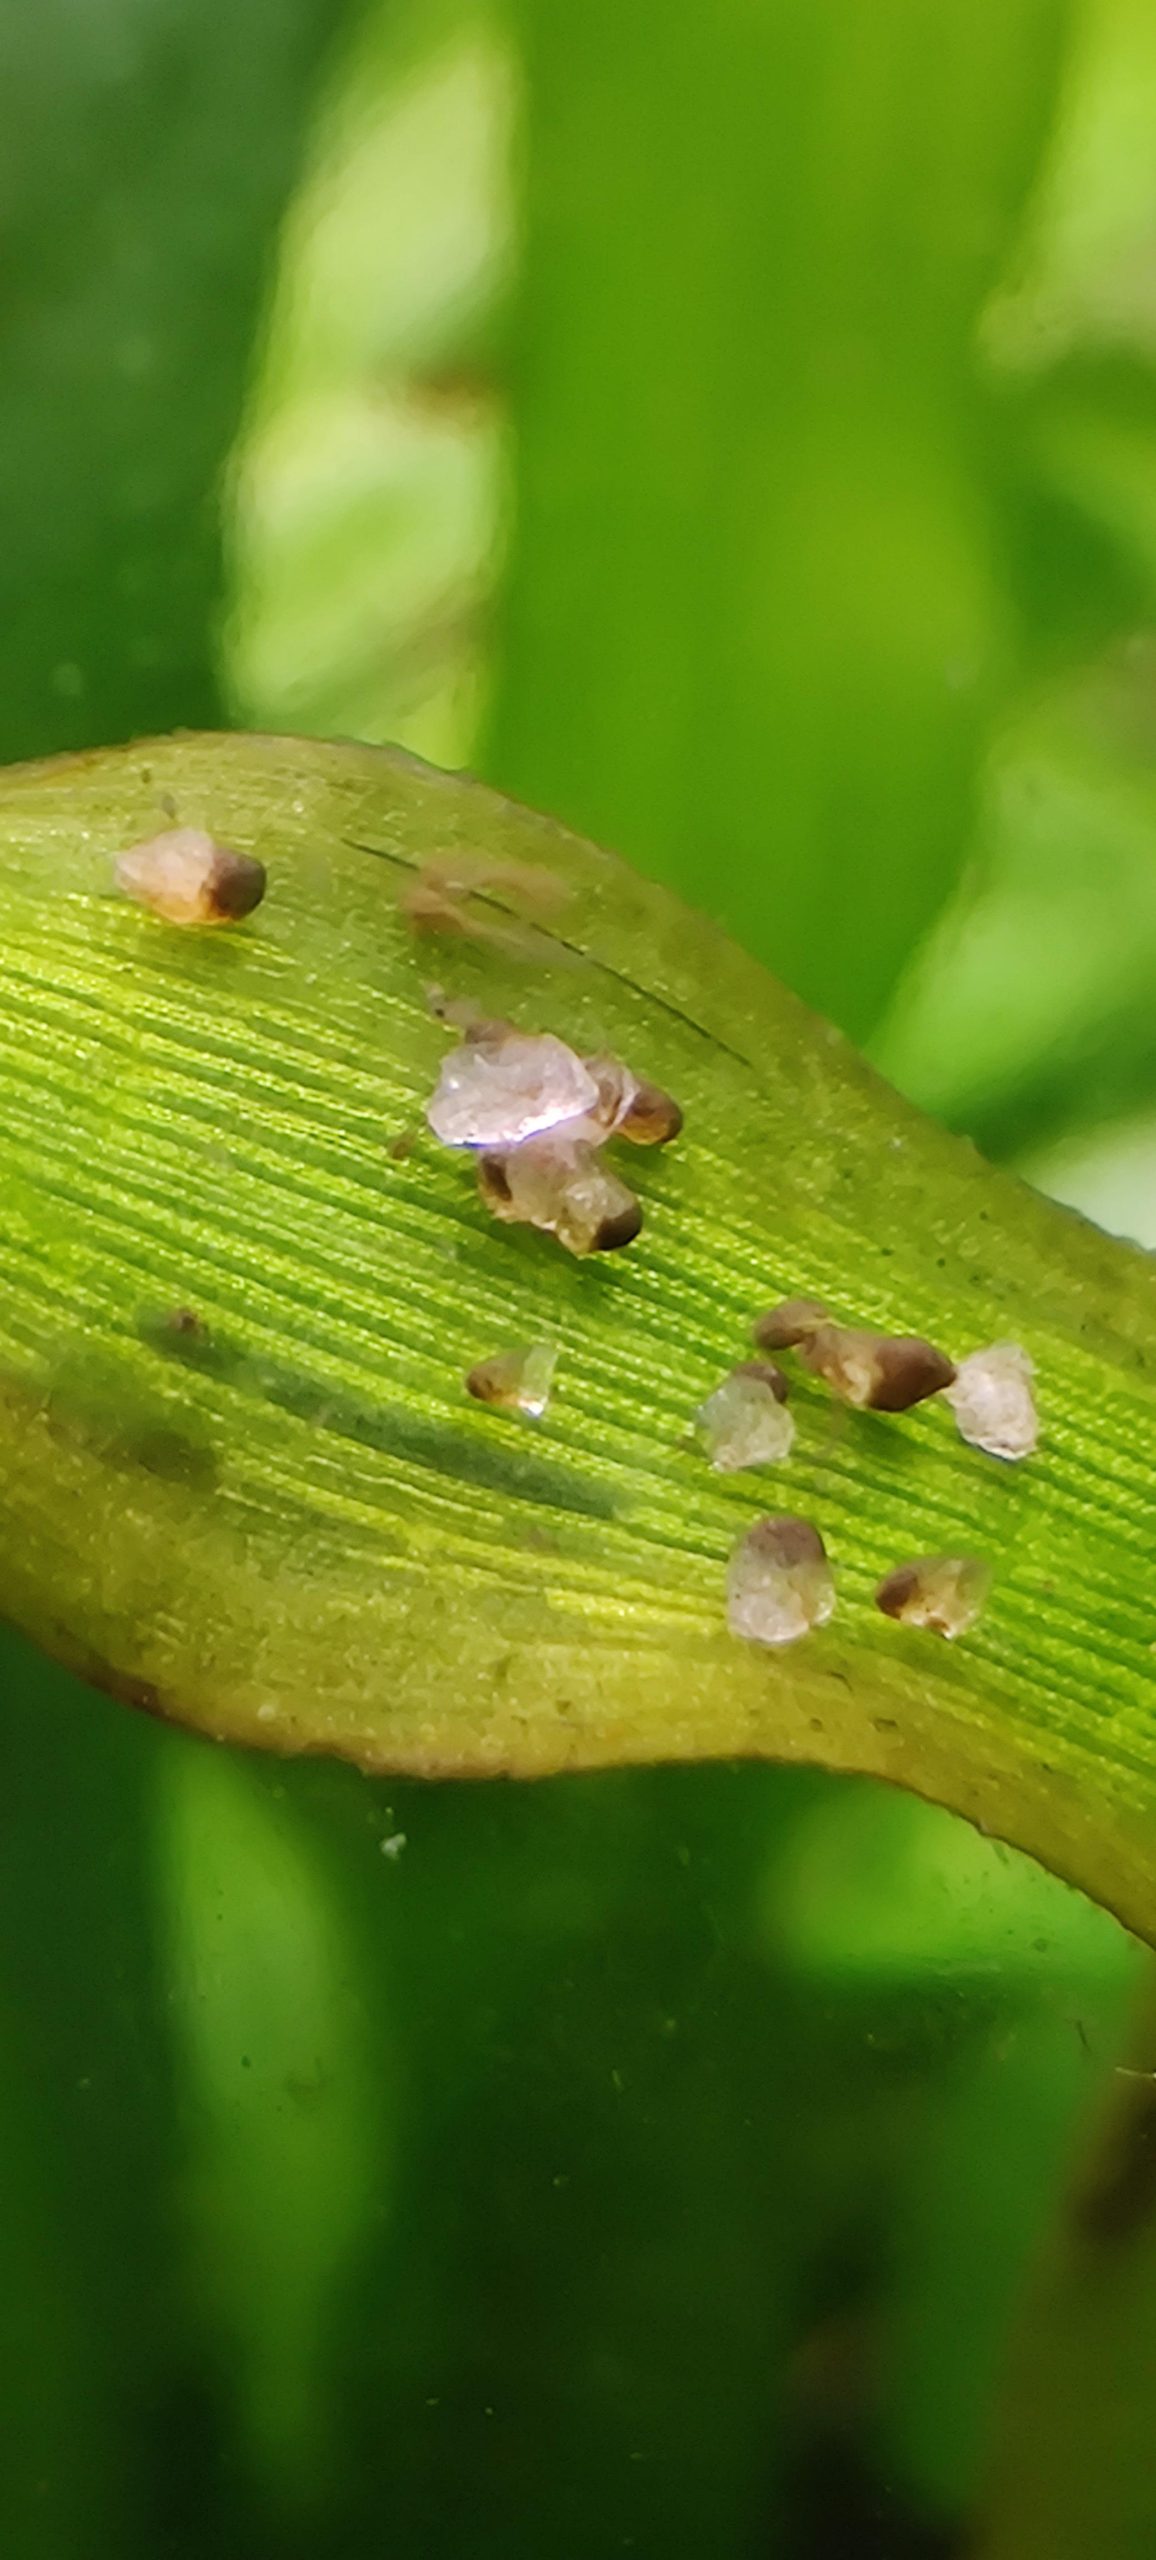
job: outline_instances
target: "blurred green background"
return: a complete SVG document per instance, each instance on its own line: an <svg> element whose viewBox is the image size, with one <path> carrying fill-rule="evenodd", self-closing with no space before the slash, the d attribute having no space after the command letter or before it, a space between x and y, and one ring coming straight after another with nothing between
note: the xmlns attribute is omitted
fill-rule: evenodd
<svg viewBox="0 0 1156 2560"><path fill-rule="evenodd" d="M714 912L928 1107L1108 1226L1156 1245L1156 11L1143 0L508 0L8 0L0 27L0 753L10 758L212 722L402 740L583 825ZM1156 2545L1156 2034L1149 1958L1079 1898L950 1818L874 1787L758 1768L647 1772L513 1788L373 1784L340 1767L271 1765L185 1739L98 1699L8 1636L0 1644L0 2547L15 2560L611 2560L953 2560L1148 2560Z"/></svg>

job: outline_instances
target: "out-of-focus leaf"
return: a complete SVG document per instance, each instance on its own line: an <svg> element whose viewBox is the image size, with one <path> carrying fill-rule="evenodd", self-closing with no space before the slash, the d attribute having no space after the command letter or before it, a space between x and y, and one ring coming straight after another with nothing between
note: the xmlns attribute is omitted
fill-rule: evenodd
<svg viewBox="0 0 1156 2560"><path fill-rule="evenodd" d="M520 1773L651 1758L758 1753L891 1776L983 1820L1145 1927L1156 1927L1156 1779L1149 1532L1156 1293L1149 1265L998 1174L890 1095L839 1038L708 927L595 849L470 783L373 750L210 736L12 771L0 791L3 1240L3 1606L38 1641L131 1700L240 1740L343 1752L369 1768ZM648 1226L626 1255L584 1263L486 1218L464 1163L421 1132L444 1041L422 993L431 968L462 997L636 1062L684 1101L685 1140L638 1172ZM1045 1445L1028 1466L1006 1469L962 1446L946 1412L837 1417L812 1385L798 1391L799 1443L788 1471L759 1479L713 1476L687 1437L694 1406L744 1349L750 1315L770 1297L806 1289L886 1329L923 1331L959 1352L997 1336L1021 1339L1038 1361ZM112 852L152 823L160 794L270 865L267 903L235 934L182 934L108 893ZM783 1656L738 1644L722 1623L725 1558L751 1518L786 1506L821 1522L841 1586L832 1627ZM871 1605L881 1572L932 1547L990 1555L997 1587L984 1621L958 1649L896 1630ZM463 1372L494 1347L537 1338L560 1348L557 1396L533 1432L468 1403ZM419 954L401 902L423 860L459 845L499 873L458 934ZM550 875L555 923L525 887L536 863Z"/></svg>
<svg viewBox="0 0 1156 2560"><path fill-rule="evenodd" d="M1148 1972L1144 1952L1084 1900L967 1827L899 1794L857 1785L824 1789L796 1823L782 1856L768 1866L762 1906L771 1945L792 1956L819 1999L858 1988L864 2002L905 1985L916 2013L944 2038L929 2121L888 2194L884 2259L874 2311L875 2459L882 2474L929 2516L966 2516L973 2503L999 2386L1008 2322L1089 2114L1124 2043L1126 2004ZM969 2028L954 2051L947 2040L952 2014Z"/></svg>
<svg viewBox="0 0 1156 2560"><path fill-rule="evenodd" d="M1156 21L1147 0L1076 0L1071 43L1044 165L1015 267L985 313L984 336L992 361L1009 375L1036 381L1075 355L1156 354L1156 296L1152 253L1156 242L1156 168L1151 149L1156 120Z"/></svg>
<svg viewBox="0 0 1156 2560"><path fill-rule="evenodd" d="M215 493L240 414L272 239L295 169L322 43L346 13L343 0L101 0L7 0L0 26L0 231L6 281L0 323L0 755L26 754L129 734L145 726L206 720L217 710L211 630L221 584Z"/></svg>
<svg viewBox="0 0 1156 2560"><path fill-rule="evenodd" d="M1091 1135L1080 1133L1029 1161L1030 1178L1048 1195L1076 1209L1110 1233L1125 1236L1151 1251L1156 1248L1156 1122L1150 1114L1114 1123Z"/></svg>
<svg viewBox="0 0 1156 2560"><path fill-rule="evenodd" d="M202 2410L166 2255L169 2204L165 2128L171 2093L166 2065L164 1989L155 1972L147 1843L148 1796L166 1736L140 1719L129 1720L0 1628L0 2118L0 2377L7 2414L0 2481L2 2547L35 2560L86 2560L94 2548L134 2553L156 2548L203 2445Z"/></svg>
<svg viewBox="0 0 1156 2560"><path fill-rule="evenodd" d="M382 2427L389 2428L390 2547L404 2560L428 2553L432 2514L443 2540L485 2560L545 2553L569 2560L616 2545L733 2553L762 2547L780 2510L780 2406L772 2384L787 2354L786 2317L810 2201L798 2112L812 2014L790 2016L747 1927L750 1870L811 1780L758 1770L654 1770L528 1789L400 1786L388 1799L407 1839L395 1863L361 1852L403 2037L412 2116L392 2216L362 2273L370 2317L350 2391L356 2445L349 2473L380 2477ZM347 1798L352 1842L365 1839L364 1814L339 1772L314 1772L315 1788ZM372 2510L348 2542L359 2550L372 2530Z"/></svg>
<svg viewBox="0 0 1156 2560"><path fill-rule="evenodd" d="M6 2000L0 2016L0 2305L0 2374L6 2414L6 2452L0 2483L0 2523L6 2547L34 2560L83 2560L98 2535L111 2543L123 2533L124 2517L108 2477L109 2414L93 2307L70 2257L53 2178L45 2176L41 2127L29 2102L28 2063L18 2020Z"/></svg>
<svg viewBox="0 0 1156 2560"><path fill-rule="evenodd" d="M881 2383L883 2468L906 2483L928 2511L950 2514L968 2506L982 2474L1005 2374L1007 2335L1103 2084L1103 2077L1124 2047L1127 1989L1137 1981L1136 1951L1120 1944L1115 1965L1083 1989L1061 1974L1020 2009L1012 2002L957 2071L938 2131L912 2163L906 2190L896 2199L889 2308Z"/></svg>
<svg viewBox="0 0 1156 2560"><path fill-rule="evenodd" d="M1138 638L1025 707L996 747L987 780L976 870L915 962L871 1048L876 1061L911 1096L1000 1155L1040 1150L1059 1135L1091 1128L1144 1104L1156 1083L1153 1007L1156 990L1156 739L1150 704L1156 661L1150 637Z"/></svg>
<svg viewBox="0 0 1156 2560"><path fill-rule="evenodd" d="M1103 1914L1056 1881L962 1823L898 1793L856 1785L822 1790L792 1828L785 1850L767 1869L761 1907L769 1943L789 1956L804 1978L843 1988L865 1983L958 1985L987 1979L1008 2000L1071 1985L1131 1984L1144 1957Z"/></svg>
<svg viewBox="0 0 1156 2560"><path fill-rule="evenodd" d="M874 1021L908 952L954 881L968 829L976 744L1012 663L1007 603L988 518L991 424L974 361L975 318L1006 257L1045 126L1066 10L1060 0L759 0L667 9L659 44L648 0L593 0L579 11L523 0L529 110L525 269L512 364L518 449L515 550L500 634L501 682L486 762L495 779L613 842L693 895L710 881L712 904L746 944L855 1034Z"/></svg>
<svg viewBox="0 0 1156 2560"><path fill-rule="evenodd" d="M374 0L319 112L309 169L284 230L276 295L229 493L233 609L225 629L226 688L244 726L396 740L451 764L472 748L497 547L501 430L492 338L510 253L509 138L513 82L509 31L486 0Z"/></svg>
<svg viewBox="0 0 1156 2560"><path fill-rule="evenodd" d="M1040 2260L1011 2348L995 2434L984 2529L975 2542L979 2560L1145 2560L1156 2544L1156 2480L1152 2460L1152 2411L1156 2374L1156 2221L1153 2214L1156 2117L1156 2017L1150 1988L1147 2004L1102 2115L1095 2146L1073 2183L1065 2212Z"/></svg>
<svg viewBox="0 0 1156 2560"><path fill-rule="evenodd" d="M1156 605L1156 264L1156 18L1145 0L1083 0L1045 168L1019 256L983 318L983 350L1017 458L1005 530L1034 681L997 732L985 775L972 864L930 944L916 956L872 1045L877 1060L912 1096L1002 1155L1038 1152L1056 1139L1144 1107L1156 1086L1156 795L1152 707Z"/></svg>
<svg viewBox="0 0 1156 2560"><path fill-rule="evenodd" d="M0 752L8 757L218 714L214 623L220 599L219 487L243 405L268 265L299 157L323 45L348 11L334 0L10 0L0 18ZM211 2505L214 2459L229 2430L212 2375L191 2342L171 2254L171 2106L163 1987L156 1976L149 1849L152 1779L163 1736L120 1716L6 1634L0 1637L0 2080L3 2086L0 2378L5 2414L0 2543L29 2560L193 2549L190 2520ZM246 2534L236 2501L224 2537L239 2560Z"/></svg>
<svg viewBox="0 0 1156 2560"><path fill-rule="evenodd" d="M257 1776L236 1761L191 1750L168 1757L160 1807L158 1876L182 2125L190 2160L187 2196L193 2297L214 2344L221 2337L254 2467L273 2503L311 2502L330 2482L335 2424L334 2336L337 2304L353 2278L356 2249L382 2222L390 2199L380 2134L389 2056L370 2051L359 1973L360 1946L346 1932L321 1859L290 1805L273 1802Z"/></svg>

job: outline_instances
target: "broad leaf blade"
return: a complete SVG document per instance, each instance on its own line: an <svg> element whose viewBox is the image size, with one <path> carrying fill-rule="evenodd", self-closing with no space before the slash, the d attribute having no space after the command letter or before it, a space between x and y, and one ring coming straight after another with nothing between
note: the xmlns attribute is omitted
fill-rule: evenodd
<svg viewBox="0 0 1156 2560"><path fill-rule="evenodd" d="M202 736L14 771L0 785L0 1159L4 1163L2 1605L39 1642L122 1695L235 1740L343 1753L374 1769L523 1774L633 1760L750 1753L877 1773L919 1788L1030 1849L1140 1926L1156 1926L1150 1458L1156 1306L1149 1263L1042 1201L901 1104L834 1034L709 927L606 855L475 785L374 749ZM688 1114L683 1142L641 1165L647 1227L627 1253L576 1264L546 1238L493 1225L476 1199L468 1165L425 1133L421 1113L446 1043L424 993L430 977L492 1010L623 1055L676 1092ZM734 1479L712 1476L688 1437L693 1407L745 1350L750 1315L775 1295L806 1289L864 1320L927 1333L955 1351L1011 1335L1037 1358L1046 1440L1037 1460L1008 1470L964 1447L941 1408L894 1420L833 1412L818 1389L798 1390L799 1439L790 1466ZM155 824L161 796L269 864L267 903L236 933L182 935L110 893L112 854ZM786 1508L820 1523L836 1566L841 1602L832 1626L782 1657L736 1643L723 1625L724 1562L752 1517ZM995 1597L976 1633L955 1649L895 1628L872 1607L873 1582L897 1560L940 1548L985 1553L997 1566ZM402 902L421 861L459 847L551 872L560 899L549 927L505 890L471 903L472 933L418 946ZM559 1345L557 1397L536 1428L470 1405L463 1373L485 1353L534 1338Z"/></svg>

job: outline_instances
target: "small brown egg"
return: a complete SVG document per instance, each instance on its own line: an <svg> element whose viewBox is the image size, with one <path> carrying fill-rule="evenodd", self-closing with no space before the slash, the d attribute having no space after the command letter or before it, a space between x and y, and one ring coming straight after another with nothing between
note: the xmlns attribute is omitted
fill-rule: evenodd
<svg viewBox="0 0 1156 2560"><path fill-rule="evenodd" d="M951 1385L956 1375L954 1364L931 1344L919 1337L893 1337L824 1323L799 1340L800 1358L844 1401L859 1408L892 1413L902 1412Z"/></svg>
<svg viewBox="0 0 1156 2560"><path fill-rule="evenodd" d="M577 1164L564 1182L551 1227L560 1242L575 1256L620 1250L636 1239L644 1222L641 1204L626 1184L604 1164L593 1150L582 1150L588 1160Z"/></svg>
<svg viewBox="0 0 1156 2560"><path fill-rule="evenodd" d="M536 1343L494 1354L475 1365L466 1375L466 1389L474 1399L498 1408L536 1418L546 1412L558 1355L555 1346Z"/></svg>
<svg viewBox="0 0 1156 2560"><path fill-rule="evenodd" d="M634 1240L642 1225L642 1209L635 1195L603 1162L596 1148L561 1131L554 1137L533 1138L501 1155L486 1153L479 1158L478 1179L482 1198L494 1216L508 1222L529 1224L554 1235L575 1256L618 1249Z"/></svg>
<svg viewBox="0 0 1156 2560"><path fill-rule="evenodd" d="M953 1640L973 1627L985 1606L991 1583L991 1569L982 1559L954 1554L917 1559L894 1568L879 1584L875 1593L876 1605L887 1617Z"/></svg>
<svg viewBox="0 0 1156 2560"><path fill-rule="evenodd" d="M115 880L121 892L168 922L183 926L233 923L250 914L264 898L267 883L264 865L253 857L222 846L202 830L182 826L130 847L116 859Z"/></svg>
<svg viewBox="0 0 1156 2560"><path fill-rule="evenodd" d="M618 1125L618 1135L636 1145L666 1145L680 1136L684 1123L683 1112L678 1102L662 1088L646 1079L636 1084L633 1096Z"/></svg>

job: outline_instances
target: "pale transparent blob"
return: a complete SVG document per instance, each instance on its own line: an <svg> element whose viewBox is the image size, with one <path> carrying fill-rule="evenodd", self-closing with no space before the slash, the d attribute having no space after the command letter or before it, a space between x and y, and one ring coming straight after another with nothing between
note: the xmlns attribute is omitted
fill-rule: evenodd
<svg viewBox="0 0 1156 2560"><path fill-rule="evenodd" d="M642 1213L638 1200L626 1183L590 1150L587 1161L578 1161L563 1186L551 1227L559 1242L575 1255L617 1249L634 1240L642 1225Z"/></svg>
<svg viewBox="0 0 1156 2560"><path fill-rule="evenodd" d="M767 1379L738 1370L728 1376L698 1409L694 1419L712 1467L721 1472L736 1472L787 1459L795 1438L795 1420Z"/></svg>
<svg viewBox="0 0 1156 2560"><path fill-rule="evenodd" d="M511 1222L530 1224L554 1236L575 1255L618 1248L634 1239L643 1223L638 1201L625 1183L603 1163L595 1147L586 1139L573 1137L568 1127L564 1133L532 1139L501 1156L486 1156L478 1170L482 1194L493 1215Z"/></svg>
<svg viewBox="0 0 1156 2560"><path fill-rule="evenodd" d="M430 1127L443 1144L501 1152L594 1111L599 1102L598 1086L578 1055L554 1035L512 1033L500 1037L466 1040L443 1061L437 1087L425 1113Z"/></svg>
<svg viewBox="0 0 1156 2560"><path fill-rule="evenodd" d="M992 1576L989 1564L975 1556L943 1555L917 1559L894 1568L876 1588L876 1604L887 1617L936 1634L951 1641L968 1632L980 1617L989 1596Z"/></svg>
<svg viewBox="0 0 1156 2560"><path fill-rule="evenodd" d="M567 1128L565 1135L549 1135L532 1139L498 1157L485 1157L479 1171L483 1194L494 1215L514 1223L529 1223L552 1233L567 1185L599 1163L594 1149L585 1137L574 1138Z"/></svg>
<svg viewBox="0 0 1156 2560"><path fill-rule="evenodd" d="M396 2074L380 2028L349 1993L361 1957L354 1922L306 1816L238 1753L184 1750L166 1757L154 1802L157 1927L166 1964L171 2067L183 2119L195 2125L198 2174L187 2187L188 2239L208 2315L229 2347L236 2439L271 2495L312 2500L340 2457L342 2412L327 2345L348 2287L402 2193L390 2166L401 2131Z"/></svg>
<svg viewBox="0 0 1156 2560"><path fill-rule="evenodd" d="M988 1454L1007 1461L1019 1461L1035 1452L1039 1437L1039 1425L1033 1392L1034 1363L1020 1345L1005 1341L980 1350L961 1362L954 1382L944 1391L964 1441Z"/></svg>
<svg viewBox="0 0 1156 2560"><path fill-rule="evenodd" d="M830 1618L835 1606L835 1587L822 1539L813 1525L796 1517L758 1520L739 1542L732 1555L727 1575L727 1622L732 1634L772 1647L793 1643Z"/></svg>
<svg viewBox="0 0 1156 2560"><path fill-rule="evenodd" d="M466 1376L467 1391L477 1400L504 1410L538 1418L547 1410L558 1356L557 1347L542 1342L501 1351L475 1365Z"/></svg>

